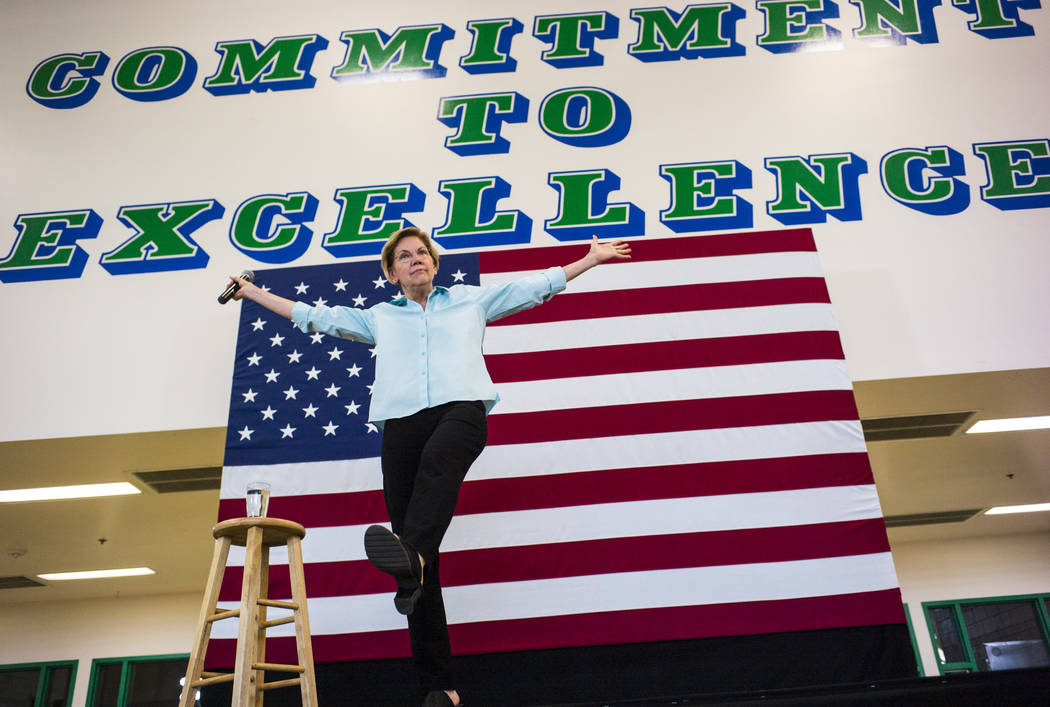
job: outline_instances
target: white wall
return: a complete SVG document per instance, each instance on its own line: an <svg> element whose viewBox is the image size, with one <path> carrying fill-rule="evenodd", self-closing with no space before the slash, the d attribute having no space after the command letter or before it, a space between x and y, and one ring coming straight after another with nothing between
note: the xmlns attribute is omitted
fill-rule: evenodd
<svg viewBox="0 0 1050 707"><path fill-rule="evenodd" d="M673 237L658 215L669 206L669 184L659 176L659 165L736 159L752 171L753 185L737 192L754 206L754 229L782 228L765 210L778 191L765 157L853 152L868 163L859 181L863 219L812 224L855 381L1050 366L1047 209L1000 210L979 198L986 168L972 147L981 141L1047 140L1050 97L1045 86L1050 19L1047 7L1020 11L1035 36L987 39L966 28L970 16L947 3L933 9L939 42L877 47L852 36L860 21L856 5L839 2L840 17L826 23L843 34L841 45L828 51L776 55L756 45L766 21L753 2L737 4L747 13L736 25L744 56L643 63L626 52L639 33L629 10L648 5L631 1L515 3L509 0L377 3L251 1L154 3L6 1L0 39L6 55L0 67L0 258L15 244L18 214L93 208L104 221L97 238L79 241L88 258L82 275L71 279L0 283L0 323L8 334L0 351L5 393L0 403L0 441L223 426L227 412L237 306L218 307L214 299L231 270L268 267L235 250L228 235L237 205L255 194L309 191L319 201L311 245L292 265L334 262L320 243L337 221L336 188L411 182L426 194L425 208L410 219L427 230L442 225L447 204L436 188L440 180L499 174L513 189L498 208L521 210L534 220L531 246L554 245L542 222L557 215L558 193L546 183L549 171L610 169L623 180L610 201L633 203L645 212L645 237ZM192 235L212 257L204 269L111 276L98 261L134 235L116 216L122 206L185 201L215 197L227 212ZM200 84L218 69L217 42L317 33L329 42L312 63L315 88L213 97ZM345 58L342 31L444 23L456 32L440 52L445 78L343 84L329 75ZM880 185L879 160L892 150L945 144L962 153L971 206L952 216L926 215L895 202ZM596 85L623 97L634 117L629 134L617 144L596 148L572 147L550 139L537 124L538 107L556 89ZM503 126L512 148L505 154L460 157L443 146L453 131L435 118L441 97L514 90L529 99L528 121ZM132 101L116 93L110 80L120 59L137 48L168 45L183 48L198 61L197 80L182 96L149 103ZM557 69L540 60L546 44L531 35L535 15L605 9L619 20L619 36L595 41L605 65ZM96 96L82 107L49 109L28 98L25 83L37 64L59 53L103 51L111 58ZM518 71L474 76L457 66L472 46L467 21L510 16L525 25L511 47Z"/></svg>
<svg viewBox="0 0 1050 707"><path fill-rule="evenodd" d="M204 589L199 593L163 595L62 602L44 602L0 605L0 623L3 639L0 643L0 665L61 660L78 660L73 705L82 706L86 703L92 660L103 658L155 655L188 654L192 646L193 635L200 609Z"/></svg>
<svg viewBox="0 0 1050 707"><path fill-rule="evenodd" d="M938 675L934 651L922 607L923 602L1044 593L1050 593L1050 535L1042 533L965 539L898 543L893 545L892 552L901 587L903 600L908 604L909 613L926 675Z"/></svg>

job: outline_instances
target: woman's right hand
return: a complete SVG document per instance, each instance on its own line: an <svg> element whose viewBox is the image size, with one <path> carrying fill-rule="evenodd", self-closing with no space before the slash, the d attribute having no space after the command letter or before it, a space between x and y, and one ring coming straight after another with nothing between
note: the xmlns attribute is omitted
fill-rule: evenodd
<svg viewBox="0 0 1050 707"><path fill-rule="evenodd" d="M229 285L236 283L239 285L239 289L233 293L232 299L239 300L245 298L252 289L259 290L257 286L241 277L232 275L230 275L230 280Z"/></svg>

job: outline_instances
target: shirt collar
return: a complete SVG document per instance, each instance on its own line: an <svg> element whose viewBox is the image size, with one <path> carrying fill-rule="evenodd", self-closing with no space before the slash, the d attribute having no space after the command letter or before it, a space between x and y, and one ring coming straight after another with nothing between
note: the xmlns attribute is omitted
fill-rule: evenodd
<svg viewBox="0 0 1050 707"><path fill-rule="evenodd" d="M432 298L437 294L441 294L444 295L448 293L448 289L443 286L436 285L428 296L428 300ZM408 300L406 296L402 294L402 295L392 301L391 304L395 306L403 307L407 305Z"/></svg>

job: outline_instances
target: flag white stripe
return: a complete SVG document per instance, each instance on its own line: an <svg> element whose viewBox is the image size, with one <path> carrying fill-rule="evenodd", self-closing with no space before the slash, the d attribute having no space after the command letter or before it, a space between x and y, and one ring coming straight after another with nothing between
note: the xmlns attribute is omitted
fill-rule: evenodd
<svg viewBox="0 0 1050 707"><path fill-rule="evenodd" d="M889 552L818 559L619 573L442 588L450 624L682 606L751 602L838 595L892 589L898 584ZM308 609L315 634L333 634L404 629L406 620L392 608L392 593L308 599ZM237 629L235 622L216 622L212 638L235 638ZM293 636L293 624L270 628L269 636ZM220 602L220 609L237 608L237 602Z"/></svg>
<svg viewBox="0 0 1050 707"><path fill-rule="evenodd" d="M830 305L825 303L796 304L622 316L488 327L485 334L484 348L485 354L504 354L670 341L809 331L838 331Z"/></svg>
<svg viewBox="0 0 1050 707"><path fill-rule="evenodd" d="M564 409L620 405L679 400L704 399L824 390L852 390L852 385L843 360L805 360L768 363L639 372L505 383L499 385L500 401L493 415Z"/></svg>
<svg viewBox="0 0 1050 707"><path fill-rule="evenodd" d="M443 553L490 548L538 545L654 535L694 533L849 521L881 517L881 510L872 485L856 485L770 492L762 492L596 504L579 506L472 514L455 516L442 543ZM365 559L363 544L365 525L310 528L303 542L304 563L356 561ZM245 552L243 547L232 547L227 566L243 566ZM271 553L271 565L287 564L287 548L274 548Z"/></svg>
<svg viewBox="0 0 1050 707"><path fill-rule="evenodd" d="M565 292L576 293L712 283L735 282L809 277L824 278L816 252L781 252L692 258L669 261L636 261L616 263L614 267L596 268L588 272L587 277L572 281ZM517 280L528 273L516 272L481 273L480 284L486 286Z"/></svg>
<svg viewBox="0 0 1050 707"><path fill-rule="evenodd" d="M802 423L608 437L596 444L593 439L567 440L551 442L488 446L471 468L467 480L525 477L620 468L628 468L843 453L865 452L863 435L859 421L824 421ZM224 467L220 497L224 499L243 499L248 481L263 481L271 484L273 496L342 493L377 490L383 488L378 458L251 466Z"/></svg>

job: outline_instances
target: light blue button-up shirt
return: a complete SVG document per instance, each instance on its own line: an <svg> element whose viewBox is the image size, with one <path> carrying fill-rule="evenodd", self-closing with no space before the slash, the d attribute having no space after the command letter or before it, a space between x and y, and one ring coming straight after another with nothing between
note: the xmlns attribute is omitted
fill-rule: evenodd
<svg viewBox="0 0 1050 707"><path fill-rule="evenodd" d="M403 296L365 309L344 307L311 306L297 301L290 318L304 332L314 331L376 345L376 370L368 420L380 426L385 420L403 417L427 408L458 400L481 400L490 411L500 398L484 364L482 345L486 323L541 304L566 288L566 277L561 267L554 267L515 281L484 287L464 285L434 288L429 295L426 309Z"/></svg>

